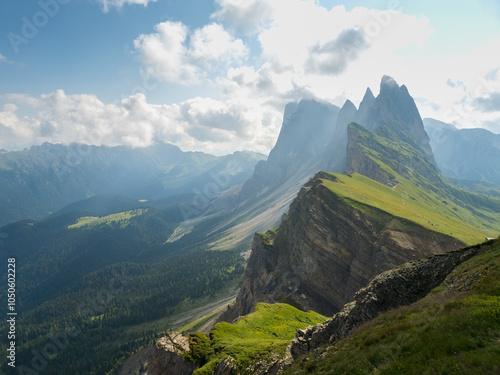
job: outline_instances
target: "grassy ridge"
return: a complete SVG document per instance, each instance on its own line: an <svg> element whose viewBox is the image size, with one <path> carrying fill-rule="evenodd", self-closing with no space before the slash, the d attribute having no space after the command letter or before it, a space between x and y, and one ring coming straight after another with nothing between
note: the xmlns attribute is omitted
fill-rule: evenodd
<svg viewBox="0 0 500 375"><path fill-rule="evenodd" d="M265 304L261 303L256 305L255 312L243 317L235 325L223 322L217 324L211 332L211 338L208 348L207 341L200 339L197 333L189 335L198 337L191 345L191 350L195 353L205 353L192 359L203 360L204 366L195 371L194 375L211 374L218 363L228 356L233 357L239 369L243 370L252 363L262 360L271 359L273 354L282 355L293 338L297 329L302 329L310 325L314 325L325 321L326 317L314 312L304 312L286 304Z"/></svg>
<svg viewBox="0 0 500 375"><path fill-rule="evenodd" d="M479 255L462 264L447 278L447 282L435 289L425 298L409 306L401 307L384 313L362 326L349 338L325 347L315 356L306 357L296 362L285 374L472 374L500 374L500 239L485 245Z"/></svg>
<svg viewBox="0 0 500 375"><path fill-rule="evenodd" d="M356 173L351 175L333 174L335 181L323 180L323 184L331 191L342 198L347 203L363 211L363 205L371 206L387 212L395 216L408 219L430 230L453 236L468 244L478 243L484 241L485 237L496 237L500 231L500 215L494 208L494 204L500 204L500 199L488 198L493 203L492 208L486 207L470 207L445 191L439 191L425 190L413 182L398 175L399 184L394 189Z"/></svg>

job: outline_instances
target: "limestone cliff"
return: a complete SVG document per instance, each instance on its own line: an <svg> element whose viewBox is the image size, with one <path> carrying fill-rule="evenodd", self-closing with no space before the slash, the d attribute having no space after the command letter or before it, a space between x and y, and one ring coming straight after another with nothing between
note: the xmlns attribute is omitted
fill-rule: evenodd
<svg viewBox="0 0 500 375"><path fill-rule="evenodd" d="M188 375L193 373L193 372L198 366L197 364L185 358L184 354L190 351L189 341L188 338L177 332L167 332L156 344L155 348L148 363L148 375L163 375L167 374L174 375Z"/></svg>
<svg viewBox="0 0 500 375"><path fill-rule="evenodd" d="M380 313L389 309L407 305L417 301L425 296L433 289L441 284L457 265L477 254L481 246L476 246L429 257L413 262L407 263L402 266L380 274L366 287L360 290L355 294L353 302L346 304L342 310L325 323L302 330L297 331L296 337L291 344L290 351L294 359L319 347L347 337L353 330L365 322L372 319Z"/></svg>
<svg viewBox="0 0 500 375"><path fill-rule="evenodd" d="M405 262L431 254L441 253L460 247L463 243L452 237L429 230L417 224L372 207L370 215L347 202L324 186L321 179L332 179L332 175L320 172L302 188L278 230L255 235L250 259L245 275L243 285L234 307L225 313L223 319L228 321L251 312L256 302L287 302L307 310L313 310L326 315L333 315L376 275Z"/></svg>

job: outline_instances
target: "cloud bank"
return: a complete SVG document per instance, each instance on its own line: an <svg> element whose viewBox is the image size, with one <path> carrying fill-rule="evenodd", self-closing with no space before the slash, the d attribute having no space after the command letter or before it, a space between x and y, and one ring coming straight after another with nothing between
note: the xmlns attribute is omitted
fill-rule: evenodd
<svg viewBox="0 0 500 375"><path fill-rule="evenodd" d="M0 148L16 149L45 141L67 143L75 141L96 144L146 146L158 141L171 142L186 150L198 150L219 154L245 149L267 153L275 142L281 125L283 109L287 102L308 98L318 98L341 106L348 97L358 103L368 85L376 94L380 78L387 73L409 88L423 116L436 118L460 127L487 126L493 131L500 132L499 102L500 92L500 63L491 58L491 51L500 50L500 41L489 42L461 55L448 58L426 58L417 53L434 34L429 18L406 15L402 6L397 10L380 10L358 7L348 11L343 5L327 9L312 0L215 0L218 8L211 16L209 23L198 28L191 28L181 22L167 21L156 24L150 33L137 36L133 42L135 57L139 63L142 77L151 77L165 87L180 85L196 94L200 87L209 87L217 94L213 98L194 95L192 99L161 105L148 103L145 93L131 95L117 104L106 104L93 95L68 95L62 90L35 97L19 94L5 95L2 99L4 106L0 114ZM131 4L147 5L150 0L115 0L102 2L106 9Z"/></svg>
<svg viewBox="0 0 500 375"><path fill-rule="evenodd" d="M177 105L155 105L147 103L145 95L141 93L136 94L124 99L118 104L105 104L93 95L68 95L62 90L36 98L24 95L11 95L7 98L11 103L6 104L0 112L0 133L1 147L8 149L20 149L45 142L64 143L78 142L96 145L126 145L132 147L145 147L159 141L173 143L185 150L200 150L217 154L224 154L234 151L234 144L241 144L240 149L253 149L264 152L272 146L273 138L268 132L264 124L269 125L270 119L263 118L260 113L254 111L233 101L220 102L212 99L202 98L195 98ZM18 116L19 106L38 110L36 116ZM262 145L258 149L255 144Z"/></svg>

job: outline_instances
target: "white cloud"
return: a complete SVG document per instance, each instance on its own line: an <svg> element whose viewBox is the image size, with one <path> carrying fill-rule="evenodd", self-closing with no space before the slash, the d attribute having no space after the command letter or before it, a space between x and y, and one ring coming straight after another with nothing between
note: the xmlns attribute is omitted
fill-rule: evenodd
<svg viewBox="0 0 500 375"><path fill-rule="evenodd" d="M381 77L385 74L391 75L401 84L405 84L416 99L421 114L456 124L460 127L487 126L492 130L499 123L498 112L481 113L478 106L495 104L500 94L500 65L491 58L491 51L500 50L500 40L488 43L462 55L432 60L417 53L407 54L408 49L423 52L434 31L428 18L410 16L401 11L383 11L359 7L349 10L342 6L326 9L313 0L215 0L219 8L212 16L212 23L193 30L180 22L167 21L156 25L154 33L139 35L133 43L144 74L166 82L198 88L203 82L222 95L218 100L198 96L180 103L157 105L148 103L144 94L133 95L116 104L105 104L92 95L68 95L60 91L37 97L17 94L5 95L0 98L6 104L0 114L0 148L20 148L45 141L67 143L75 141L96 144L146 146L158 140L173 143L186 150L198 150L219 154L244 149L266 152L273 146L280 129L284 106L289 101L315 97L341 106L347 97L358 103L369 85L376 95ZM116 1L103 2L109 7L133 3L147 5L148 1ZM24 106L36 114L22 117Z"/></svg>
<svg viewBox="0 0 500 375"><path fill-rule="evenodd" d="M114 7L120 9L125 5L129 5L136 4L146 6L151 2L155 2L158 0L98 0L102 3L104 12L108 12L111 7Z"/></svg>
<svg viewBox="0 0 500 375"><path fill-rule="evenodd" d="M7 60L4 56L0 54L0 63L3 62L5 62Z"/></svg>
<svg viewBox="0 0 500 375"><path fill-rule="evenodd" d="M20 107L11 102L6 104L0 114L0 148L19 149L44 142L65 143L78 142L97 145L127 145L133 147L145 147L157 141L174 143L185 150L197 150L220 154L246 149L264 152L271 147L274 140L274 131L279 128L280 123L269 123L278 116L273 107L263 108L259 111L255 111L252 102L243 104L236 101L221 102L206 98L195 98L180 104L166 105L156 105L148 103L142 93L136 94L122 100L120 104L105 104L93 95L67 95L62 89L36 98L12 94L9 98L21 105L38 108L36 115L19 117Z"/></svg>
<svg viewBox="0 0 500 375"><path fill-rule="evenodd" d="M419 59L406 62L405 69L398 67L398 80L406 83L415 99L423 117L432 117L445 122L453 124L459 128L486 127L495 132L500 134L500 124L498 112L493 111L495 100L500 94L500 61L491 58L491 51L500 50L500 39L483 44L458 56L438 59Z"/></svg>
<svg viewBox="0 0 500 375"><path fill-rule="evenodd" d="M6 101L10 101L16 103L27 106L32 108L36 108L42 105L43 103L41 100L30 96L26 94L5 94L1 96L0 97L0 98Z"/></svg>
<svg viewBox="0 0 500 375"><path fill-rule="evenodd" d="M179 22L166 21L155 26L156 33L140 35L134 42L134 46L144 67L147 72L152 72L166 81L189 85L198 84L211 73L228 66L228 64L240 61L247 55L247 48L241 39L235 39L219 24L212 23L196 30L191 34L186 26Z"/></svg>
<svg viewBox="0 0 500 375"><path fill-rule="evenodd" d="M219 10L214 13L211 17L227 25L232 29L240 29L246 34L254 34L267 27L272 23L275 11L273 4L273 1L265 0L214 0L219 7Z"/></svg>

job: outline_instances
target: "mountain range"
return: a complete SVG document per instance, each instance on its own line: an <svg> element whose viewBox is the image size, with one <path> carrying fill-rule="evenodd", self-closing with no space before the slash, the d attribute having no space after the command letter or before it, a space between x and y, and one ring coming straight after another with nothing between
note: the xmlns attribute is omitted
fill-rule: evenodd
<svg viewBox="0 0 500 375"><path fill-rule="evenodd" d="M314 159L317 167L322 164L328 172L318 172L302 187L278 226L263 233L255 234L250 258L236 302L223 313L207 339L168 334L158 342L151 358L149 374L155 375L165 372L176 374L239 374L280 374L303 355L347 337L358 326L385 310L417 302L437 286L462 262L477 253L478 247L462 247L479 243L488 238L497 236L500 230L500 199L464 190L452 184L441 176L417 108L406 87L400 86L390 77L383 77L379 94L375 99L369 89L358 110L348 100L339 112L333 126L345 138L338 144L343 150L331 150L337 155L345 155L340 166L344 173L333 173L338 166L329 165L320 143L315 148L316 153L308 153L307 143L296 169L307 168ZM283 302L303 311L312 310L333 318L325 323L299 331L287 349L264 339L266 333L280 338L279 323L267 325L260 320L266 303L276 307L274 314L290 325L296 324L284 310ZM295 170L286 164L261 162L249 182L261 182L254 200L267 194L266 188L286 183ZM258 179L267 168L273 169L272 175L281 177L281 183L268 178ZM406 266L401 264L426 257L422 261ZM300 117L295 114L284 117L286 122ZM280 149L292 155L291 149L280 144ZM279 141L287 139L284 125ZM203 352L194 358L189 353L194 350ZM492 250L498 258L498 240ZM490 338L487 345L496 346ZM233 340L242 340L238 347Z"/></svg>
<svg viewBox="0 0 500 375"><path fill-rule="evenodd" d="M500 134L495 134L485 129L458 129L454 126L430 118L424 120L425 129L431 139L431 146L438 165L443 175L449 177L462 180L484 181L499 185L500 181Z"/></svg>
<svg viewBox="0 0 500 375"><path fill-rule="evenodd" d="M122 195L138 200L157 200L180 194L193 195L212 181L214 176L224 173L228 180L223 182L228 185L219 187L221 191L238 184L247 179L252 172L256 162L263 159L263 155L247 152L237 152L231 155L219 157L199 152L184 152L174 145L160 143L149 147L133 149L128 147L87 146L83 144L59 145L46 143L21 152L8 152L0 154L0 226L25 219L41 219L75 202L98 195Z"/></svg>
<svg viewBox="0 0 500 375"><path fill-rule="evenodd" d="M342 107L309 99L286 105L280 136L266 161L262 155L243 152L220 157L199 153L186 153L171 145L157 145L144 149L47 144L22 152L0 154L1 204L5 226L0 228L0 252L2 260L15 255L19 266L24 325L19 353L21 362L33 367L32 352L47 344L66 323L79 328L79 338L44 365L44 373L132 373L149 361L149 373L200 374L272 373L283 370L285 350L298 329L305 329L345 310L347 305L382 272L419 258L441 254L497 236L500 231L500 198L455 186L440 174L446 161L435 152L438 137L422 119L407 87L384 75L376 98L368 88L358 108L348 99ZM159 333L173 328L188 332L200 329L208 333L218 319L210 337L197 332L186 339L180 334L167 335L153 352L152 347ZM117 292L102 287L120 275L125 285ZM454 175L443 174L461 181L469 178L466 167ZM478 183L483 190L485 181L494 182L495 168ZM315 336L304 331L295 340L309 346L306 338ZM475 142L496 145L479 137L468 137L468 146ZM428 285L409 300L416 301L430 291ZM245 272L241 255L252 247ZM96 294L108 293L104 301L95 301ZM251 341L233 344L236 337ZM236 302L226 309L228 302L236 296ZM473 168L474 160L462 160ZM446 268L450 273L459 261ZM239 326L225 323L241 320ZM196 305L200 314L190 313ZM420 270L411 274L418 280ZM87 313L81 315L82 302ZM298 310L315 310L311 314Z"/></svg>

